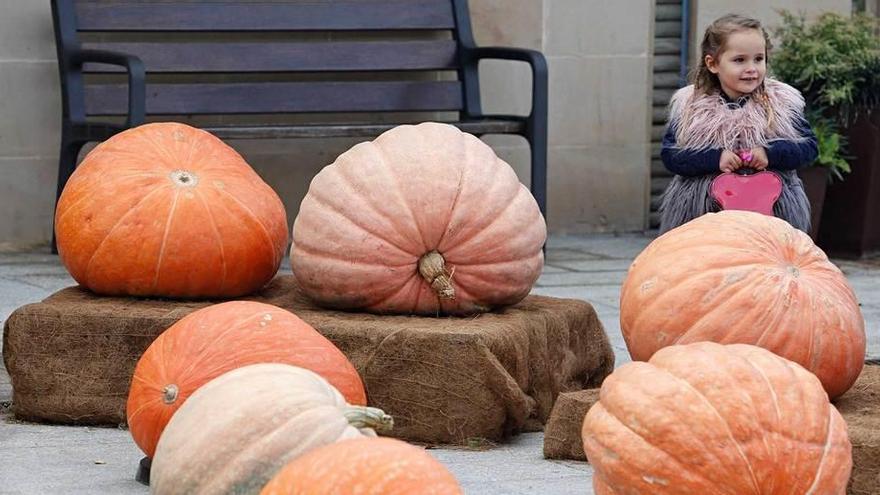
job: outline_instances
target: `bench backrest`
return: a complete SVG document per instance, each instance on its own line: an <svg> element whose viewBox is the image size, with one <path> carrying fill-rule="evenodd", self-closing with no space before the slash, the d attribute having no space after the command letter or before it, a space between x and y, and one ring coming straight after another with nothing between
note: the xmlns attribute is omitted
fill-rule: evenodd
<svg viewBox="0 0 880 495"><path fill-rule="evenodd" d="M476 81L463 81L459 53L461 44L473 45L466 0L307 0L283 2L208 1L52 0L59 57L64 57L82 47L124 52L140 57L148 74L146 114L233 114L256 113L460 111L471 98L464 94ZM78 106L86 115L125 115L128 90L120 79L104 76L83 85L79 75L74 73L70 93L82 87L82 96L71 94L65 98L83 98L81 102L71 101L74 114ZM119 73L123 68L100 64L86 64L83 69L86 74ZM392 38L382 40L377 31Z"/></svg>

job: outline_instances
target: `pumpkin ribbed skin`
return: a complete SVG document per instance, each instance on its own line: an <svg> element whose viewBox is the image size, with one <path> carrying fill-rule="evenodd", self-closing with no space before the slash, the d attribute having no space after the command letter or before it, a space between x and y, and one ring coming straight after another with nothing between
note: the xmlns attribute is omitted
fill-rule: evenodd
<svg viewBox="0 0 880 495"><path fill-rule="evenodd" d="M375 436L374 426L390 426L392 420L378 409L347 405L341 394L319 375L305 369L283 364L254 364L225 373L196 390L172 417L161 437L151 466L150 481L151 493L165 495L190 494L211 495L232 494L243 495L258 494L264 485L289 461L315 448L345 439Z"/></svg>
<svg viewBox="0 0 880 495"><path fill-rule="evenodd" d="M263 488L260 495L317 495L322 494L351 495L460 495L462 492L456 480L446 468L423 449L399 440L388 438L363 438L343 441L317 448L290 462Z"/></svg>
<svg viewBox="0 0 880 495"><path fill-rule="evenodd" d="M251 364L275 362L302 367L318 373L338 389L351 405L366 405L366 396L360 376L344 354L331 342L294 314L272 305L248 301L233 301L203 308L184 317L165 331L152 343L139 360L133 376L127 404L127 420L132 437L147 456L152 456L164 428L173 414L196 389L225 372Z"/></svg>
<svg viewBox="0 0 880 495"><path fill-rule="evenodd" d="M305 293L323 306L383 313L467 314L516 303L526 296L542 270L546 226L535 199L518 179L512 168L496 156L490 147L475 137L447 124L427 123L395 127L371 142L358 143L314 177L293 226L292 269Z"/></svg>
<svg viewBox="0 0 880 495"><path fill-rule="evenodd" d="M597 495L642 493L656 495L813 494L844 495L852 466L851 446L843 418L830 402L816 377L798 365L757 346L740 344L726 345L706 342L668 347L656 352L649 362L634 362L621 366L604 380L598 401L585 416L582 432L585 452L594 470L594 488Z"/></svg>
<svg viewBox="0 0 880 495"><path fill-rule="evenodd" d="M854 293L843 274L807 236L781 219L744 211L723 211L702 216L655 239L633 262L622 287L620 303L620 324L629 352L634 360L647 360L659 349L669 345L702 341L754 344L800 364L817 375L832 400L849 389L861 373L866 349L864 322Z"/></svg>
<svg viewBox="0 0 880 495"><path fill-rule="evenodd" d="M55 227L60 258L74 279L80 284L98 294L189 298L234 297L254 292L270 280L278 270L287 242L286 212L278 196L233 149L207 132L180 123L157 123L143 125L115 135L92 150L77 168L66 185L57 205Z"/></svg>

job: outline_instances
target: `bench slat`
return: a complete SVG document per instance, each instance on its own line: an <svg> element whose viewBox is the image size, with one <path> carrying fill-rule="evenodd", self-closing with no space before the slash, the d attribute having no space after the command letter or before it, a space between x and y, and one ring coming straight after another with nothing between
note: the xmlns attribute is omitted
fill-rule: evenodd
<svg viewBox="0 0 880 495"><path fill-rule="evenodd" d="M313 31L336 30L392 30L453 29L455 24L451 0L350 0L327 2L227 2L205 1L193 2L98 0L99 1L77 1L76 10L79 31Z"/></svg>
<svg viewBox="0 0 880 495"><path fill-rule="evenodd" d="M238 127L232 126L206 127L202 128L222 139L261 139L353 137L374 137L400 124L333 124L319 125L266 126ZM465 122L449 122L463 131L473 134L521 134L525 129L525 121L487 120Z"/></svg>
<svg viewBox="0 0 880 495"><path fill-rule="evenodd" d="M410 111L456 111L462 108L462 87L459 81L394 81L390 82L293 82L205 84L148 84L146 91L146 113L150 115L159 114L221 114L331 112ZM85 88L86 114L91 115L124 115L127 111L127 86L120 84L93 84Z"/></svg>
<svg viewBox="0 0 880 495"><path fill-rule="evenodd" d="M143 61L147 72L312 72L335 71L412 70L439 70L456 68L456 42L452 40L437 41L375 42L323 42L301 43L267 42L233 43L211 42L173 43L84 43L84 48L102 49L136 55ZM101 64L86 64L84 70L88 72L117 72L125 70L119 67Z"/></svg>

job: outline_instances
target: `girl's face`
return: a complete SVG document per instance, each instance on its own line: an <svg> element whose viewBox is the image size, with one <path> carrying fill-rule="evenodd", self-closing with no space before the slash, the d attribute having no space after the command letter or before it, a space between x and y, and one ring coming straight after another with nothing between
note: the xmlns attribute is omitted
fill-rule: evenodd
<svg viewBox="0 0 880 495"><path fill-rule="evenodd" d="M723 91L730 97L734 99L749 94L759 87L763 81L766 73L766 66L765 41L761 32L753 29L731 32L717 58L707 55L705 60L708 70L718 76Z"/></svg>

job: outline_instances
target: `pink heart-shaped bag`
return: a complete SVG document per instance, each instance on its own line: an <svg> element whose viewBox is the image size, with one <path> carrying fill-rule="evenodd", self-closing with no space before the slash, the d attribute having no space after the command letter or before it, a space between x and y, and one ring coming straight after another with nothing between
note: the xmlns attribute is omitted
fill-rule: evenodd
<svg viewBox="0 0 880 495"><path fill-rule="evenodd" d="M719 175L713 179L710 188L710 193L723 210L744 210L758 212L766 215L773 216L773 206L781 194L782 188L782 179L774 172L766 170L746 175L728 172Z"/></svg>

